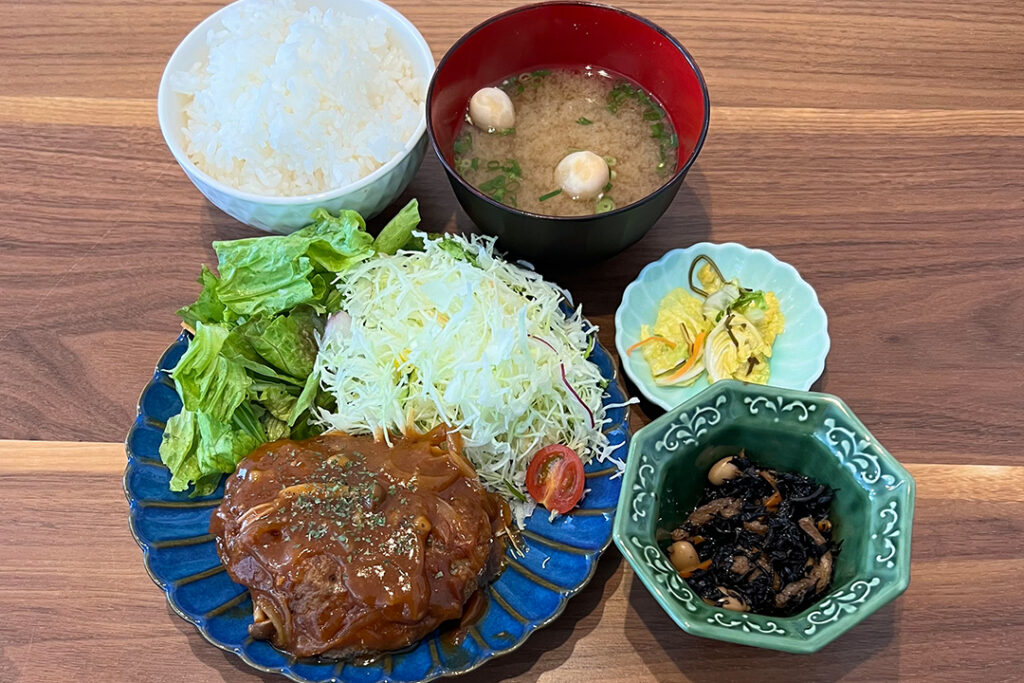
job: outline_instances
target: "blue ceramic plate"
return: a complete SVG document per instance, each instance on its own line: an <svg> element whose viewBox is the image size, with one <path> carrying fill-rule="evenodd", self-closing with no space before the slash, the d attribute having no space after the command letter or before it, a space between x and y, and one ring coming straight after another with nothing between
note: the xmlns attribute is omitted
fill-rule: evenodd
<svg viewBox="0 0 1024 683"><path fill-rule="evenodd" d="M826 315L813 288L803 280L794 267L778 260L768 252L733 243L718 244L703 242L687 248L673 250L644 268L636 279L626 287L615 317L615 344L625 372L645 397L668 411L709 387L706 373L690 386L660 386L655 383L642 353L637 351L627 356L626 350L639 339L642 324L654 325L660 300L675 288L690 289L686 281L690 265L696 256L705 254L714 260L727 279L738 278L744 287L772 291L778 297L786 328L773 345L768 385L806 391L822 373L830 346Z"/></svg>
<svg viewBox="0 0 1024 683"><path fill-rule="evenodd" d="M535 630L553 621L563 610L568 599L581 590L592 577L600 555L610 542L613 519L621 484L613 465L592 463L587 466L587 492L576 510L550 524L546 513L535 514L526 521L521 538L521 556L508 550L506 570L483 592L487 602L483 616L456 645L439 630L405 651L385 656L367 665L297 659L247 635L253 609L247 589L231 580L218 558L208 527L211 511L220 503L224 485L207 498L193 498L169 491L169 472L159 459L158 449L166 421L182 408L169 374L186 349L190 337L183 333L165 352L153 376L141 394L137 417L125 441L128 461L123 484L130 507L130 526L142 550L146 567L176 613L196 626L204 637L219 648L234 653L258 670L281 674L296 681L356 683L374 681L412 682L468 672L494 657L515 650ZM598 343L590 357L610 382L604 405L623 404L626 398L616 379L613 360ZM621 407L608 410L611 421L605 428L612 445L628 442L628 408Z"/></svg>

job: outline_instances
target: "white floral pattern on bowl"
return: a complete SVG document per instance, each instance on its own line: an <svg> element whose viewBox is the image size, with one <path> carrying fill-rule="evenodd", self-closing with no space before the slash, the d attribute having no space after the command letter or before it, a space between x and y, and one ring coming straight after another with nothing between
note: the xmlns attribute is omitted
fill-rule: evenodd
<svg viewBox="0 0 1024 683"><path fill-rule="evenodd" d="M761 387L727 379L667 412L634 434L626 462L613 537L638 578L681 629L693 635L796 653L817 652L902 593L909 586L912 529L916 484L911 476L839 398L825 394ZM759 463L787 471L799 471L836 490L831 512L834 535L841 545L829 591L799 614L784 616L731 612L706 604L670 564L665 550L669 533L695 506L703 491L708 471L724 449L750 448Z"/></svg>

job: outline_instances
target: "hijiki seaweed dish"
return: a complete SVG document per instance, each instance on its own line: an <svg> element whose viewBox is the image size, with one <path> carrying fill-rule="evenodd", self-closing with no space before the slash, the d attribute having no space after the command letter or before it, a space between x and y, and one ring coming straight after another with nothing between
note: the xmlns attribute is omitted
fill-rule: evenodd
<svg viewBox="0 0 1024 683"><path fill-rule="evenodd" d="M800 612L823 595L830 585L840 547L833 539L829 509L834 496L833 490L805 476L758 466L742 451L717 462L708 473L709 483L697 507L671 535L672 542L667 549L668 557L678 572L706 603L729 610L770 615L789 616Z"/></svg>

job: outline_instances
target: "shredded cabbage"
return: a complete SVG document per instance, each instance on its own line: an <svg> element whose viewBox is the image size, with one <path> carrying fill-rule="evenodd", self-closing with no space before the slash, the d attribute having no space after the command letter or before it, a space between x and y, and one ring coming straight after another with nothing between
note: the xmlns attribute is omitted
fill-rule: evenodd
<svg viewBox="0 0 1024 683"><path fill-rule="evenodd" d="M564 444L576 451L584 462L609 459L613 449L601 429L607 421L602 403L606 383L597 366L585 359L596 332L577 307L568 317L560 307L563 292L534 273L508 263L493 254L493 239L479 236L424 239L423 251L401 251L393 256L381 255L345 270L336 281L345 309L325 330L316 362L323 388L334 396L338 407L332 412L321 411L320 418L327 427L389 440L389 433L424 432L442 423L461 429L466 454L486 487L508 499L519 524L535 509L525 487L526 468L537 450L552 443Z"/></svg>

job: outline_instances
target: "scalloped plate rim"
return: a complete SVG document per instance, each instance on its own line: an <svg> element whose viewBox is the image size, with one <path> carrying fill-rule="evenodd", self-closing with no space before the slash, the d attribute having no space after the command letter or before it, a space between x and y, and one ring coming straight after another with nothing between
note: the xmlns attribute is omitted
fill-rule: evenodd
<svg viewBox="0 0 1024 683"><path fill-rule="evenodd" d="M161 374L168 371L159 365L169 350L182 340L183 332L162 353L149 379L141 390L137 401L135 418L124 440L127 462L122 478L122 490L129 505L129 531L142 552L144 567L149 577L162 592L168 605L177 616L194 626L205 640L222 651L236 655L248 666L260 672L280 675L298 683L320 683L300 675L286 667L269 667L256 663L243 648L219 640L210 634L204 619L195 619L184 612L172 599L172 586L156 576L151 565L151 544L140 537L136 530L135 516L139 501L130 494L128 479L134 468L148 465L139 461L129 442L137 426L138 417L143 416L142 399ZM601 514L608 520L608 534L599 547L579 554L587 559L588 567L585 577L574 587L553 592L559 596L559 603L552 614L543 619L528 621L524 626L522 637L509 648L495 649L485 642L480 642L481 650L486 652L475 665L456 671L430 671L418 683L424 683L446 677L456 677L475 671L491 660L518 650L536 631L548 626L564 613L570 599L583 590L590 582L596 573L600 558L613 542L613 530L615 509ZM608 359L613 382L617 387L624 402L630 400L614 357L595 336L595 350L600 349ZM630 409L628 402L623 408L622 419L609 430L609 434L619 431L623 432L623 449L627 450L632 436L629 424ZM400 683L382 670L381 683ZM345 679L333 674L327 681L343 683Z"/></svg>
<svg viewBox="0 0 1024 683"><path fill-rule="evenodd" d="M679 254L702 248L723 249L734 249L748 253L765 255L773 265L778 265L791 271L797 286L804 285L810 294L813 304L821 314L823 324L821 330L824 342L820 349L810 380L802 382L800 386L786 387L770 384L766 385L785 389L808 390L824 371L828 354L831 348L831 340L828 331L828 315L821 303L813 286L804 279L793 265L779 259L765 249L751 248L737 242L716 242L702 241L689 246L670 250L657 259L645 265L634 280L626 286L614 316L615 335L614 342L622 369L639 391L649 400L667 411L695 396L699 391L673 402L651 389L649 378L638 377L626 360L628 344L624 338L623 317L627 308L627 300L644 286L645 282L669 260Z"/></svg>

